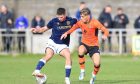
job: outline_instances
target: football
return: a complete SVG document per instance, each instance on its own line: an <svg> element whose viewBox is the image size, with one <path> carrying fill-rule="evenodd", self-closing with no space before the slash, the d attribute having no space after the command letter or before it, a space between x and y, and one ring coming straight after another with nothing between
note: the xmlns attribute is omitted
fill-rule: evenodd
<svg viewBox="0 0 140 84"><path fill-rule="evenodd" d="M37 84L46 84L47 79L47 75L46 77L45 73L43 77L36 77Z"/></svg>

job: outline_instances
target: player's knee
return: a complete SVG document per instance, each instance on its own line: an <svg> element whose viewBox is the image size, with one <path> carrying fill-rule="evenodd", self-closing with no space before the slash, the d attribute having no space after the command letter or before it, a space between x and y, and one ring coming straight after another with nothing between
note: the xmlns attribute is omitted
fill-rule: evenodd
<svg viewBox="0 0 140 84"><path fill-rule="evenodd" d="M85 64L85 61L79 61L80 66L81 65Z"/></svg>
<svg viewBox="0 0 140 84"><path fill-rule="evenodd" d="M101 64L100 66L100 62L99 64L94 64L94 67L99 68L100 68Z"/></svg>
<svg viewBox="0 0 140 84"><path fill-rule="evenodd" d="M71 58L70 53L68 53L64 55L65 59L67 60L71 60Z"/></svg>
<svg viewBox="0 0 140 84"><path fill-rule="evenodd" d="M44 57L44 59L48 60L52 58L53 56L53 54L46 54Z"/></svg>
<svg viewBox="0 0 140 84"><path fill-rule="evenodd" d="M80 55L79 53L78 57L80 58L84 58L84 55Z"/></svg>
<svg viewBox="0 0 140 84"><path fill-rule="evenodd" d="M67 58L70 58L70 53L68 52L63 55Z"/></svg>
<svg viewBox="0 0 140 84"><path fill-rule="evenodd" d="M84 51L85 52L83 49L79 49L78 51L79 55L84 55Z"/></svg>

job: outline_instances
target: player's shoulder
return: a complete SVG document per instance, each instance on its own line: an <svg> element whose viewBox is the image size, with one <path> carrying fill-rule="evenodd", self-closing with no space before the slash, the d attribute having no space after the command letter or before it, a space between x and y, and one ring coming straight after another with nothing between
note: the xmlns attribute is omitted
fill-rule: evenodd
<svg viewBox="0 0 140 84"><path fill-rule="evenodd" d="M97 22L100 21L94 18L90 19L94 22Z"/></svg>
<svg viewBox="0 0 140 84"><path fill-rule="evenodd" d="M69 20L77 21L77 19L72 17L67 16L66 19Z"/></svg>
<svg viewBox="0 0 140 84"><path fill-rule="evenodd" d="M58 18L53 18L49 21L55 22L59 21Z"/></svg>
<svg viewBox="0 0 140 84"><path fill-rule="evenodd" d="M99 20L98 20L94 18L91 19L93 20L91 20L93 24L97 24L100 23Z"/></svg>
<svg viewBox="0 0 140 84"><path fill-rule="evenodd" d="M69 21L74 24L78 21L77 20L76 18L68 17L69 16L66 17L67 21Z"/></svg>

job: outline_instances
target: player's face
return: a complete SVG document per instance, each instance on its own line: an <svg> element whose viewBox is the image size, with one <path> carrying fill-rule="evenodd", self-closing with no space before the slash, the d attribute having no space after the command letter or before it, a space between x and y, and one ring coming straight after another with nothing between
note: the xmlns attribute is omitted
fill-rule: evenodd
<svg viewBox="0 0 140 84"><path fill-rule="evenodd" d="M66 15L57 15L57 18L62 22L66 19Z"/></svg>
<svg viewBox="0 0 140 84"><path fill-rule="evenodd" d="M90 15L87 15L81 14L81 20L84 22L88 22L90 19Z"/></svg>

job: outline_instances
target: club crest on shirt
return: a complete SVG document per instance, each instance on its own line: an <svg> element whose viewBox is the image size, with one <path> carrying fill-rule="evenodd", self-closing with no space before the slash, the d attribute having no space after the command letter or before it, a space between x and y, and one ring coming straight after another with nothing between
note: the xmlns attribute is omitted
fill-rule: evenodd
<svg viewBox="0 0 140 84"><path fill-rule="evenodd" d="M87 33L86 29L85 31L84 29L84 33Z"/></svg>
<svg viewBox="0 0 140 84"><path fill-rule="evenodd" d="M65 22L68 24L66 25L70 25L70 21Z"/></svg>
<svg viewBox="0 0 140 84"><path fill-rule="evenodd" d="M57 21L57 25L60 25L59 21L58 23Z"/></svg>

